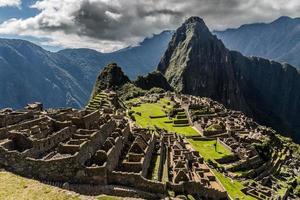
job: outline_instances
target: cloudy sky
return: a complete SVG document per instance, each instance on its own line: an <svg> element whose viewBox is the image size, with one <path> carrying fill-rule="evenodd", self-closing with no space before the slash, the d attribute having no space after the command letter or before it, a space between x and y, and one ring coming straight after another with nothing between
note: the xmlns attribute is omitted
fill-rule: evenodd
<svg viewBox="0 0 300 200"><path fill-rule="evenodd" d="M131 45L135 45L146 37L150 36L154 33L159 33L163 30L176 28L188 17L194 15L202 17L211 30L221 30L226 28L237 27L245 23L262 22L270 22L281 16L300 17L300 0L185 0L81 0L0 0L0 37L15 38L19 38L26 39L41 45L46 49L54 51L63 48L92 48L104 52L108 52L122 48Z"/></svg>

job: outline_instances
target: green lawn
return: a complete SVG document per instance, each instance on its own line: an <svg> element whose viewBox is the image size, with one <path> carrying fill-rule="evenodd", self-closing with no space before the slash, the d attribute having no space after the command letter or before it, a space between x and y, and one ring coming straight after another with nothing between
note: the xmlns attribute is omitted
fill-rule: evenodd
<svg viewBox="0 0 300 200"><path fill-rule="evenodd" d="M218 159L228 155L232 155L232 153L221 144L219 143L218 142L215 149L214 143L215 144L216 144L216 140L203 141L199 140L188 139L188 140L192 145L195 149L195 150L199 151L200 155L202 155L203 156L205 160L211 159L212 160Z"/></svg>
<svg viewBox="0 0 300 200"><path fill-rule="evenodd" d="M155 126L165 129L170 132L174 132L188 136L191 135L198 135L199 133L194 129L190 126L180 127L173 127L173 123L164 123L171 120L167 117L163 117L159 118L151 119L150 116L155 116L166 115L163 111L163 105L166 105L167 101L164 97L160 102L156 103L145 103L138 107L132 107L132 110L136 112L140 112L141 116L135 114L136 123L142 127L148 127L152 128Z"/></svg>
<svg viewBox="0 0 300 200"><path fill-rule="evenodd" d="M234 180L232 180L226 177L222 174L213 169L212 170L215 175L225 188L227 191L229 195L232 199L236 199L237 198L245 200L254 200L256 199L248 195L246 195L240 190L244 187L241 182Z"/></svg>

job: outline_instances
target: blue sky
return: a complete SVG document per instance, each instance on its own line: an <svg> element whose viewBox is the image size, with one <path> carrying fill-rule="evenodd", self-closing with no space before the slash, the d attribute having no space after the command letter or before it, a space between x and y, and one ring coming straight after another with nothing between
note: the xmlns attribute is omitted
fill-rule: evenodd
<svg viewBox="0 0 300 200"><path fill-rule="evenodd" d="M16 7L0 7L0 23L14 17L15 18L26 18L34 16L38 13L38 10L33 8L30 8L30 5L32 5L37 1L35 0L22 0L21 3L22 3L20 8Z"/></svg>
<svg viewBox="0 0 300 200"><path fill-rule="evenodd" d="M300 9L300 0L190 0L186 1L170 0L132 0L33 0L0 0L0 37L26 39L44 47L46 50L55 51L65 48L89 48L104 52L111 52L132 45L136 45L145 38L166 30L176 29L186 19L191 16L198 16L202 18L211 30L220 30L237 27L243 24L259 22L271 22L282 16L299 17Z"/></svg>
<svg viewBox="0 0 300 200"><path fill-rule="evenodd" d="M1 7L0 8L0 23L2 23L12 18L23 19L36 16L39 12L37 8L31 8L30 6L34 4L37 0L22 0L21 3L20 7L11 6ZM0 32L0 37L4 38L15 39L21 39L33 42L33 43L37 44L50 51L54 51L54 52L62 49L62 47L56 46L52 46L43 44L43 42L47 42L47 39L40 38L31 36L22 36L15 34L1 34Z"/></svg>

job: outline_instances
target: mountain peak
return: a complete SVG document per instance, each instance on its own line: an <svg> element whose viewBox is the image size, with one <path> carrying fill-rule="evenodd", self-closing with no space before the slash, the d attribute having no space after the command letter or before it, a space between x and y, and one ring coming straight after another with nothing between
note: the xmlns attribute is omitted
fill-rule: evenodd
<svg viewBox="0 0 300 200"><path fill-rule="evenodd" d="M203 59L208 60L217 60L223 63L228 59L226 55L228 51L220 40L219 40L211 33L206 25L203 20L199 17L191 17L184 22L181 27L178 28L173 36L173 37L164 56L158 66L158 71L159 71L166 75L166 77L173 77L173 75L168 75L169 72L171 74L176 73L177 70L173 71L174 70L168 70L168 66L173 65L177 69L177 65L182 69L187 62L190 61L189 57L193 55L197 55L199 60L203 58ZM178 63L169 63L175 61L171 59L172 55L178 58ZM211 58L215 56L219 58ZM185 58L187 59L180 59Z"/></svg>
<svg viewBox="0 0 300 200"><path fill-rule="evenodd" d="M129 78L125 75L121 68L115 63L111 63L104 67L103 69L97 78L94 88L93 92L93 96L97 94L103 90L110 88L114 88L115 89L120 87L129 82L130 82Z"/></svg>
<svg viewBox="0 0 300 200"><path fill-rule="evenodd" d="M166 52L158 66L158 70L162 73L173 88L179 92L186 94L192 94L198 96L206 96L222 102L226 105L230 105L234 108L238 108L243 106L245 102L241 96L239 87L235 80L233 71L234 71L230 53L219 39L211 33L201 18L197 17L191 17L179 28L178 28L171 41ZM226 87L224 88L224 83L226 83Z"/></svg>
<svg viewBox="0 0 300 200"><path fill-rule="evenodd" d="M192 16L188 18L185 22L185 24L190 23L201 23L205 24L203 19L197 16Z"/></svg>
<svg viewBox="0 0 300 200"><path fill-rule="evenodd" d="M273 23L280 22L285 22L289 20L292 20L292 18L288 16L282 16L280 17L274 21L273 22Z"/></svg>
<svg viewBox="0 0 300 200"><path fill-rule="evenodd" d="M185 27L186 30L192 30L194 32L206 33L210 34L210 32L207 26L203 20L202 18L193 16L193 17L188 18L183 24L182 27Z"/></svg>

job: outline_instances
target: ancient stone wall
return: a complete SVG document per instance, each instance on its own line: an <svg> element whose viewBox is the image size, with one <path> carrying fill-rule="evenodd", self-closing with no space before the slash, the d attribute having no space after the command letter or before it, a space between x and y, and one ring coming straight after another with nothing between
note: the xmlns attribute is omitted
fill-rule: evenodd
<svg viewBox="0 0 300 200"><path fill-rule="evenodd" d="M160 182L153 181L146 179L139 174L134 173L118 172L113 171L113 172L109 174L108 179L108 183L110 184L114 184L128 186L136 188L154 193L160 193L162 194L166 192L166 185Z"/></svg>

